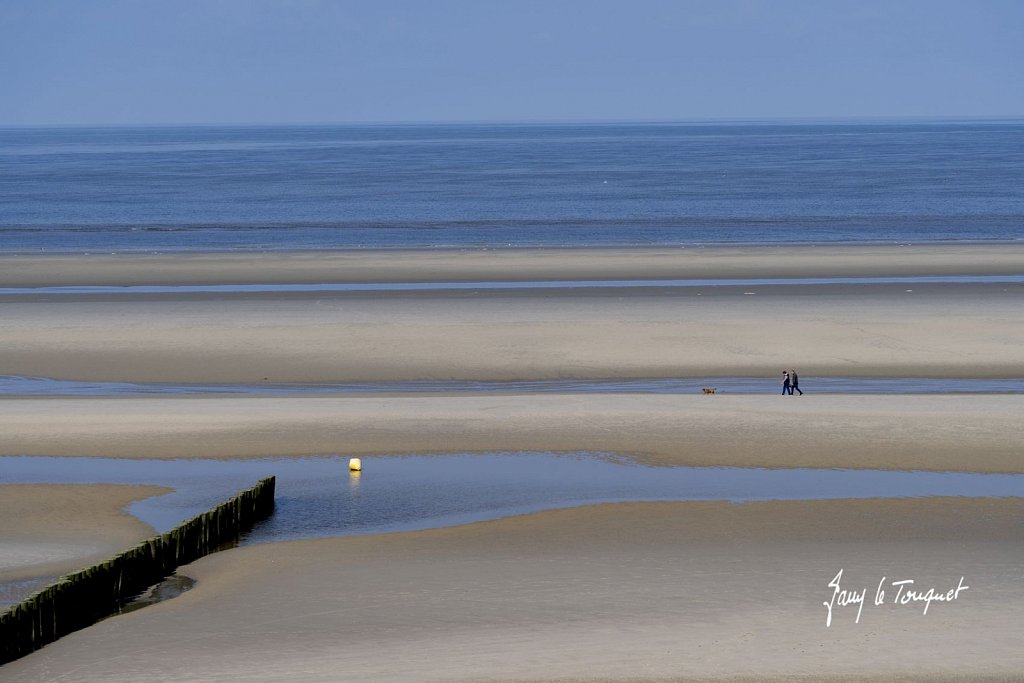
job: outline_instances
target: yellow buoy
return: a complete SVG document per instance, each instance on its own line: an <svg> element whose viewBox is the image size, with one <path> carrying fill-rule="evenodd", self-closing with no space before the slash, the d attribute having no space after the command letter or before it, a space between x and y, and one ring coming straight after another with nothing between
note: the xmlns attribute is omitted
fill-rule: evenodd
<svg viewBox="0 0 1024 683"><path fill-rule="evenodd" d="M359 458L351 458L349 462L349 467L350 471L354 472L358 472L362 470L361 461Z"/></svg>

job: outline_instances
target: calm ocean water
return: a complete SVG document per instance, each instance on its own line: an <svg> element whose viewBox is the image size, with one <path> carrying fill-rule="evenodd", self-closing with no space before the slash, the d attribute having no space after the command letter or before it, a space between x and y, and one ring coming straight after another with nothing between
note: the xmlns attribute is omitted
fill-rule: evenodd
<svg viewBox="0 0 1024 683"><path fill-rule="evenodd" d="M830 124L684 124L133 127L0 129L0 252L415 247L677 245L728 243L913 242L959 240L1024 240L1024 121L1008 122Z"/></svg>

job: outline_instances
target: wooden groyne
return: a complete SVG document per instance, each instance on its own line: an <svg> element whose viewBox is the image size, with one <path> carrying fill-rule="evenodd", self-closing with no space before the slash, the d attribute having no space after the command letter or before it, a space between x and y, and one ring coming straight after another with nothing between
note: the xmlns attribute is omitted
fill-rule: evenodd
<svg viewBox="0 0 1024 683"><path fill-rule="evenodd" d="M65 576L0 615L0 665L26 655L67 634L86 627L116 612L134 596L173 573L177 568L233 543L256 522L270 515L274 507L275 477L269 477L214 508L184 523L165 534L151 538L103 562Z"/></svg>

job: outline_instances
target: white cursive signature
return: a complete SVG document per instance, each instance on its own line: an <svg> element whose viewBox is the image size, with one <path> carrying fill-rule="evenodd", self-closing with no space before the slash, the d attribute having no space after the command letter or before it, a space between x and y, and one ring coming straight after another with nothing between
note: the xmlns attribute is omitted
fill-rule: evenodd
<svg viewBox="0 0 1024 683"><path fill-rule="evenodd" d="M927 615L929 608L933 602L951 602L959 598L961 591L969 589L962 575L956 587L943 591L930 586L927 590L915 588L915 580L911 579L894 580L888 584L897 589L890 604L902 606L914 603L924 603L923 615ZM855 623L859 623L866 599L867 588L847 590L841 584L844 570L840 569L836 576L826 585L833 590L830 599L822 603L827 610L826 627L831 627L833 612L836 608L857 606ZM873 602L875 606L885 605L886 592L884 588L887 577L883 576L878 583Z"/></svg>

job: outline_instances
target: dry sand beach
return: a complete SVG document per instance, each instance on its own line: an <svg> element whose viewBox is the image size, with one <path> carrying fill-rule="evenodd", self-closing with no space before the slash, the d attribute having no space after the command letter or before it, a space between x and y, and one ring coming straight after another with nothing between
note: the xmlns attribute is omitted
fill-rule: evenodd
<svg viewBox="0 0 1024 683"><path fill-rule="evenodd" d="M765 377L764 395L523 394L246 397L0 397L0 454L161 458L357 455L385 454L514 451L603 451L659 466L813 467L1024 473L1024 398L1020 395L815 395L814 376L1024 378L1024 283L955 283L809 284L386 292L104 293L0 293L0 374L72 379L163 382L309 382L743 376ZM249 546L219 553L180 570L199 581L194 589L168 602L105 621L0 669L2 680L409 680L676 680L746 676L959 679L1024 676L1024 545L1021 499L931 498L752 503L644 503L590 506L418 532ZM506 251L3 257L0 287L284 283L1024 275L1024 245L933 245L929 246ZM963 576L970 588L951 603L864 606L859 625L847 606L825 627L828 584L840 568L857 591L902 577L945 592ZM778 397L778 374L795 365L801 372L804 397ZM1 526L0 549L26 530L45 539L40 527ZM89 509L117 510L130 499L102 494ZM9 484L0 489L4 501L18 500ZM106 524L109 544L123 542ZM67 520L80 508L61 504Z"/></svg>

